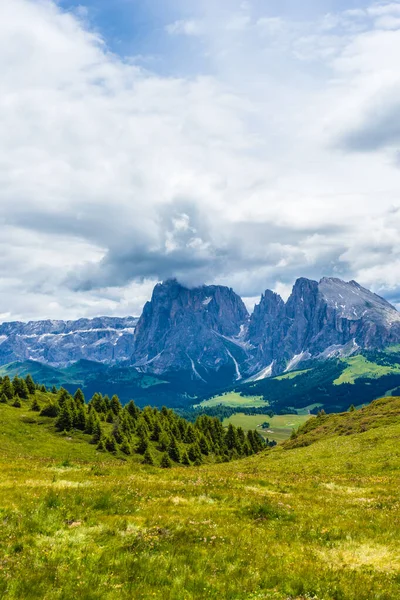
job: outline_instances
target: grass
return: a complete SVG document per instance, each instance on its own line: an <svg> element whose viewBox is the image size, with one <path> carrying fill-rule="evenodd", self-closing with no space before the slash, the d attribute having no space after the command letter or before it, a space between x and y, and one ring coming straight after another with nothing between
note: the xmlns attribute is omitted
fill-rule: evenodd
<svg viewBox="0 0 400 600"><path fill-rule="evenodd" d="M287 440L290 436L293 430L304 424L310 418L310 414L302 415L276 415L271 418L266 415L246 415L242 413L238 413L223 421L226 427L230 422L237 427L242 427L245 431L257 429L259 433L270 440L281 442ZM267 421L271 426L267 429L262 429L261 424Z"/></svg>
<svg viewBox="0 0 400 600"><path fill-rule="evenodd" d="M284 380L291 380L299 376L300 375L310 372L311 369L307 369L303 370L295 371L279 376L275 377L274 379L279 381Z"/></svg>
<svg viewBox="0 0 400 600"><path fill-rule="evenodd" d="M43 425L23 420L24 410L0 405L0 597L6 599L81 600L147 599L180 600L394 600L400 597L400 507L398 489L400 466L400 399L388 398L356 412L308 420L296 441L311 435L308 445L291 448L292 441L257 456L232 463L166 470L120 461L105 455L97 458L94 449L74 438L53 437Z"/></svg>
<svg viewBox="0 0 400 600"><path fill-rule="evenodd" d="M208 400L201 402L199 406L206 408L207 407L213 407L221 405L229 407L263 407L268 406L268 403L264 400L262 396L243 396L239 393L235 392L228 392L218 396L214 397Z"/></svg>
<svg viewBox="0 0 400 600"><path fill-rule="evenodd" d="M354 384L356 379L363 377L372 379L381 377L385 375L394 374L400 374L400 365L384 366L369 361L368 359L361 355L357 355L357 356L346 359L347 367L338 378L334 381L334 385L340 385L346 383Z"/></svg>

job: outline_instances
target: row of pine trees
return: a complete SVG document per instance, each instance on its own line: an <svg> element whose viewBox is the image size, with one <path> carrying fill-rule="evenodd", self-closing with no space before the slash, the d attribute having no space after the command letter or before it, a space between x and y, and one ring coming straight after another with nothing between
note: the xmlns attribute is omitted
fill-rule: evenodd
<svg viewBox="0 0 400 600"><path fill-rule="evenodd" d="M243 429L230 424L226 429L217 417L201 415L192 423L180 417L172 410L164 407L160 410L148 406L143 409L138 408L133 400L123 407L115 394L111 399L96 392L87 404L83 393L79 388L73 396L65 388L55 389L45 395L46 401L44 405L39 404L37 391L46 392L46 388L35 383L30 375L24 379L17 376L11 381L9 377L0 378L0 401L17 407L21 407L21 400L31 400L31 409L54 419L56 429L61 432L80 431L90 436L91 443L95 444L99 451L125 455L138 454L142 456L142 462L151 465L158 464L166 469L174 464L191 465L199 465L206 461L220 462L233 460L260 452L265 446L265 441L255 430L245 433Z"/></svg>

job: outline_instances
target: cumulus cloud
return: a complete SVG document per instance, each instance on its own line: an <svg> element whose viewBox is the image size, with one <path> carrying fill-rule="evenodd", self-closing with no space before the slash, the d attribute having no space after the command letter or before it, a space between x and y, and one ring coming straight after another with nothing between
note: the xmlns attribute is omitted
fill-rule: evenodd
<svg viewBox="0 0 400 600"><path fill-rule="evenodd" d="M3 85L0 94L0 220L2 231L0 264L1 318L68 317L101 314L138 314L155 281L175 276L189 285L220 282L233 287L244 296L252 300L268 286L286 293L297 276L333 275L351 278L395 296L400 272L400 249L393 231L398 206L399 82L396 49L400 50L400 33L381 19L395 19L399 3L373 4L366 8L300 21L244 3L233 10L232 3L193 3L193 18L189 2L181 19L165 22L165 35L202 62L201 71L166 75L140 68L133 59L126 60L110 52L105 41L90 28L88 11L67 12L52 0L3 0L0 6L0 70ZM201 47L194 48L189 38L201 37Z"/></svg>

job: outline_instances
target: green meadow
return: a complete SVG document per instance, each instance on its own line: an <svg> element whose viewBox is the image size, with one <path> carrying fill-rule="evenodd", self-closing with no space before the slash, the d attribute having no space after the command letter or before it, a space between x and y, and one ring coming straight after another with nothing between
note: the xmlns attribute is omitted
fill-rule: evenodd
<svg viewBox="0 0 400 600"><path fill-rule="evenodd" d="M365 357L360 355L345 359L346 361L347 367L338 378L334 381L334 385L340 385L346 383L354 384L356 380L362 377L364 378L373 379L392 374L400 374L400 365L397 364L388 366L378 364L371 362Z"/></svg>
<svg viewBox="0 0 400 600"><path fill-rule="evenodd" d="M268 402L265 401L262 396L243 396L237 392L228 392L223 394L201 402L199 406L205 408L218 406L220 405L230 407L250 407L248 408L257 407L264 407L268 406Z"/></svg>
<svg viewBox="0 0 400 600"><path fill-rule="evenodd" d="M400 597L400 513L399 490L400 458L400 399L386 398L356 412L310 418L290 441L251 457L227 463L163 469L97 451L76 432L56 434L34 417L26 404L19 409L0 403L0 597L5 599L86 600L137 599L190 600L195 599L270 600L394 600Z"/></svg>
<svg viewBox="0 0 400 600"><path fill-rule="evenodd" d="M246 415L242 413L238 413L226 419L222 422L226 427L230 422L237 427L241 427L246 431L255 429L262 435L272 441L281 442L287 440L291 435L293 429L297 429L300 425L304 424L311 416L307 414L301 415L277 415L270 417L267 415ZM264 429L260 426L265 422L269 422L269 427Z"/></svg>

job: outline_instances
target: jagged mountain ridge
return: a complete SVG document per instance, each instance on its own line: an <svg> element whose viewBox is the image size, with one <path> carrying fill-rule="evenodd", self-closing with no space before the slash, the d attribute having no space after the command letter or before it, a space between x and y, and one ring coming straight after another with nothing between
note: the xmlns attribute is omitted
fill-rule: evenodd
<svg viewBox="0 0 400 600"><path fill-rule="evenodd" d="M359 349L380 349L400 341L400 313L384 299L364 288L354 281L347 283L335 278L324 278L319 282L301 278L296 281L291 295L286 303L278 296L269 291L263 295L260 303L255 309L251 317L248 332L248 341L254 345L254 358L258 368L264 370L269 364L272 375L295 367L302 360L312 358L326 358L334 356L348 355Z"/></svg>
<svg viewBox="0 0 400 600"><path fill-rule="evenodd" d="M135 331L134 365L141 370L160 374L170 371L191 371L193 377L201 380L206 378L209 371L217 371L228 365L235 373L237 379L241 378L239 363L245 362L247 358L246 352L240 348L240 344L232 341L238 339L248 323L249 314L242 300L232 289L221 286L203 286L190 289L181 285L175 280L170 280L155 287L151 301L146 304Z"/></svg>
<svg viewBox="0 0 400 600"><path fill-rule="evenodd" d="M335 278L325 278L318 282L300 277L296 282L287 302L270 290L266 291L250 316L241 298L230 288L218 285L189 288L171 279L155 287L150 301L146 303L140 319L103 317L73 321L50 321L3 323L0 327L0 364L4 365L17 361L33 360L56 367L65 367L81 360L90 360L110 365L122 363L143 373L161 375L182 373L182 381L186 378L205 384L219 379L225 383L268 377L294 368L304 359L349 355L360 349L378 349L400 342L400 313L385 300L353 281L348 283Z"/></svg>
<svg viewBox="0 0 400 600"><path fill-rule="evenodd" d="M52 320L24 322L8 322L0 325L0 365L18 361L34 360L56 367L64 367L81 360L88 360L110 364L114 364L131 358L134 344L134 332L138 318L130 317L123 318L115 317L99 317L92 319L82 319L71 321Z"/></svg>

